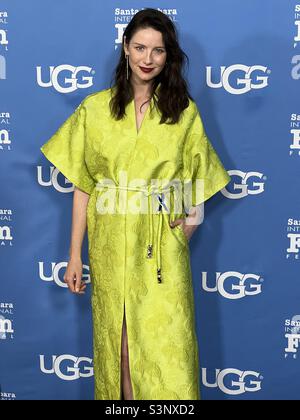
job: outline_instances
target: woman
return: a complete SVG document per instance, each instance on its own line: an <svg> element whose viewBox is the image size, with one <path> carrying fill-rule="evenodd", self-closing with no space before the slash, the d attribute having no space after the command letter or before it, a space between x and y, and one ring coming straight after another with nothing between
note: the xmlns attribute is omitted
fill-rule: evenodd
<svg viewBox="0 0 300 420"><path fill-rule="evenodd" d="M123 36L123 48L114 76L114 86L88 95L73 113L41 149L45 156L75 185L70 258L64 279L73 293L83 294L85 287L82 281L81 247L87 220L89 257L92 287L94 347L95 399L121 399L123 392L124 399L200 399L198 378L199 372L197 339L195 329L193 291L190 265L189 240L199 223L199 207L203 206L203 202L227 185L230 178L206 136L198 109L188 92L187 85L181 74L185 55L178 45L176 30L171 20L161 12L149 8L138 12L127 26ZM189 180L190 190L182 199L182 185ZM204 182L204 188L198 196L198 179Z"/></svg>

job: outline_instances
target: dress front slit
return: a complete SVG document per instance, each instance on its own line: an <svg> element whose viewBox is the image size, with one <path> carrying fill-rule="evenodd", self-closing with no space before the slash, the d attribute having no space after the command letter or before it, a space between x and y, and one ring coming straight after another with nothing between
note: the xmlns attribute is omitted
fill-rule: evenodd
<svg viewBox="0 0 300 420"><path fill-rule="evenodd" d="M124 344L125 336L124 330L126 331L127 341L127 351L128 363L129 381L131 386L133 399L134 399L133 388L132 384L130 368L131 368L130 357L129 347L128 332L128 325L126 317L125 305L125 301L124 299L123 308L124 308L121 335L121 343L120 364L120 376L119 374L120 380L120 400L125 399L122 384L122 352Z"/></svg>

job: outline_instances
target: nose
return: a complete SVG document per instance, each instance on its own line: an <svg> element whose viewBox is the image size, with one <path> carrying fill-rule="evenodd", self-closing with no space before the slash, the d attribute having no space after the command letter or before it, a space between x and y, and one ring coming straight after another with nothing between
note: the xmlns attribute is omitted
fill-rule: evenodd
<svg viewBox="0 0 300 420"><path fill-rule="evenodd" d="M146 64L147 66L152 63L152 58L151 51L147 53L146 54L146 55L144 59L145 66Z"/></svg>

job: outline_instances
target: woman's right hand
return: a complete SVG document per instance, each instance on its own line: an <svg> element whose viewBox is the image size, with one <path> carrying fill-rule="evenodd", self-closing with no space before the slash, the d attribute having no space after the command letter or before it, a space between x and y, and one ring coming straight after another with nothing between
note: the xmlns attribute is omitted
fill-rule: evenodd
<svg viewBox="0 0 300 420"><path fill-rule="evenodd" d="M63 279L68 286L69 290L73 293L80 294L84 294L85 292L86 285L82 280L82 262L81 258L70 258Z"/></svg>

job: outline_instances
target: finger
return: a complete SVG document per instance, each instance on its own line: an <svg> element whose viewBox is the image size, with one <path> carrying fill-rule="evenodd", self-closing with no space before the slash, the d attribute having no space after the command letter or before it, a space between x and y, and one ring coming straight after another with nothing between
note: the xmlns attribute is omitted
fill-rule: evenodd
<svg viewBox="0 0 300 420"><path fill-rule="evenodd" d="M72 278L73 277L66 277L65 280L66 284L67 283L69 290L73 293L75 292L74 281Z"/></svg>
<svg viewBox="0 0 300 420"><path fill-rule="evenodd" d="M78 294L85 294L86 284L84 283L82 283L79 291Z"/></svg>
<svg viewBox="0 0 300 420"><path fill-rule="evenodd" d="M75 293L75 281L73 281L75 280L71 281L68 283L69 287L69 290L73 293Z"/></svg>
<svg viewBox="0 0 300 420"><path fill-rule="evenodd" d="M178 219L177 219L170 223L170 226L173 227L174 227L183 223L184 219L180 218Z"/></svg>
<svg viewBox="0 0 300 420"><path fill-rule="evenodd" d="M80 290L80 288L82 283L82 279L81 272L77 272L76 275L75 288L75 292L77 292L77 294Z"/></svg>

